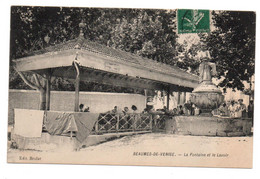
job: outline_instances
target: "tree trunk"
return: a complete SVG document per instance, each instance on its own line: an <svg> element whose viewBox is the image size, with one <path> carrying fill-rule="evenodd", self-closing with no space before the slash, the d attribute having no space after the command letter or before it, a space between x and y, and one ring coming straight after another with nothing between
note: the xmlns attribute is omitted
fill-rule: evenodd
<svg viewBox="0 0 260 179"><path fill-rule="evenodd" d="M43 87L40 83L38 78L36 74L33 74L34 78L35 78L35 82L36 84L33 83L26 78L23 73L16 70L19 75L27 85L36 90L40 92L40 102L39 109L42 110L46 110L46 92L45 87Z"/></svg>

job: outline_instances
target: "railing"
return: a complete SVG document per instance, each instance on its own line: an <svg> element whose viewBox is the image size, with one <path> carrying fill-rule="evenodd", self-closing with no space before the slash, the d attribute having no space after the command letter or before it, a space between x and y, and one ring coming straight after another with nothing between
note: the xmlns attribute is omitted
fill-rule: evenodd
<svg viewBox="0 0 260 179"><path fill-rule="evenodd" d="M154 122L153 131L158 131L156 132L163 131L166 129L166 119L170 117L167 115L156 115L154 119Z"/></svg>
<svg viewBox="0 0 260 179"><path fill-rule="evenodd" d="M111 133L118 132L149 131L156 131L165 130L165 121L167 117L165 115L141 114L117 114L105 113L101 113L99 116L98 121L96 122L92 132L92 134L96 134Z"/></svg>

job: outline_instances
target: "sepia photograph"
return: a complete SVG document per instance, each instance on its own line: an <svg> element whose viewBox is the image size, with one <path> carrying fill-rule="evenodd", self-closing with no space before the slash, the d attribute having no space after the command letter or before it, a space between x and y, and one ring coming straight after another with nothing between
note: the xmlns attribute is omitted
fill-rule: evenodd
<svg viewBox="0 0 260 179"><path fill-rule="evenodd" d="M23 6L10 6L10 41L9 70L7 150L7 163L69 164L151 166L231 168L253 168L253 160L255 81L256 11L211 10L199 9L160 9L138 8L122 8Z"/></svg>

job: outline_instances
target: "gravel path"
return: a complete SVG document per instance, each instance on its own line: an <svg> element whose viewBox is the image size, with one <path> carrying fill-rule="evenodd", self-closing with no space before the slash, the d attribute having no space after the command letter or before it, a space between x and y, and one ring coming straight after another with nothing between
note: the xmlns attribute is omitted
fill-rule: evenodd
<svg viewBox="0 0 260 179"><path fill-rule="evenodd" d="M126 136L116 140L110 141L94 146L87 147L76 152L60 151L46 152L10 150L8 152L8 161L35 163L66 163L89 164L94 164L135 165L153 165L176 166L200 166L241 167L251 167L253 137L217 137L195 136L183 136L170 134L151 133L132 136ZM18 160L19 156L36 157L40 157L40 161L30 160Z"/></svg>

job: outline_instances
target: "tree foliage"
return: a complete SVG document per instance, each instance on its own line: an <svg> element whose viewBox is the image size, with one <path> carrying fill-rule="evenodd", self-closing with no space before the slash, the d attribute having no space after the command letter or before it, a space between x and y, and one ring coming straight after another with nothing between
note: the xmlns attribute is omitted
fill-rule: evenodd
<svg viewBox="0 0 260 179"><path fill-rule="evenodd" d="M199 34L200 42L192 45L187 48L188 44L185 42L181 44L176 41L177 36L176 32L176 10L170 10L129 9L83 8L39 7L30 7L12 6L11 13L10 72L10 88L28 89L28 87L13 69L12 60L25 56L32 51L36 50L77 38L79 34L79 23L83 20L87 25L84 30L85 38L111 47L116 48L171 65L174 65L196 74L198 66L200 62L196 57L198 51L204 48L210 51L213 60L217 65L218 72L218 77L221 81L218 85L224 88L231 88L240 90L244 90L243 80L249 82L254 73L255 47L255 12L221 11L212 11L212 17L214 28L210 34ZM81 90L96 91L104 91L133 92L133 89L126 89L119 87L115 87L94 83L89 83L81 82ZM52 89L57 90L74 90L74 86L72 82L61 78L54 78L52 81ZM31 74L26 76L30 78Z"/></svg>
<svg viewBox="0 0 260 179"><path fill-rule="evenodd" d="M211 54L213 61L217 64L218 72L219 72L218 77L222 81L218 85L224 88L229 88L241 90L244 90L245 87L243 83L246 80L249 84L251 78L254 73L255 59L255 19L256 17L254 12L232 11L213 11L212 15L215 28L214 31L207 35L202 35L201 39L206 45Z"/></svg>
<svg viewBox="0 0 260 179"><path fill-rule="evenodd" d="M118 22L115 27L111 32L111 38L109 41L109 45L115 48L119 48L126 51L161 62L172 65L174 65L174 58L176 54L175 47L175 43L176 35L174 31L176 27L174 23L175 15L175 11L151 10L140 10L134 18L126 18L118 19Z"/></svg>
<svg viewBox="0 0 260 179"><path fill-rule="evenodd" d="M178 67L183 69L189 72L194 74L199 75L198 68L198 67L201 62L199 58L197 57L199 50L200 52L203 45L199 42L193 43L194 42L189 42L186 40L185 40L181 43L177 43L176 51L177 53L177 59L176 64ZM188 44L190 43L191 45Z"/></svg>
<svg viewBox="0 0 260 179"><path fill-rule="evenodd" d="M162 62L174 65L176 33L174 32L176 28L174 21L176 11L139 9L112 9L90 8L67 8L53 7L49 8L41 7L12 7L11 26L11 35L10 58L11 60L25 56L32 51L44 48L47 46L58 44L77 37L79 33L79 24L82 20L88 25L84 30L85 37L93 41L109 46L113 48L117 48ZM111 88L105 85L84 83L81 86L81 90L100 91L107 91L107 89L114 91L122 90L128 92L132 90L115 87ZM74 88L70 81L58 78L55 78L52 83L53 90L73 90ZM22 81L12 68L12 63L11 61L10 78L10 88L26 88ZM91 90L88 86L92 86Z"/></svg>

